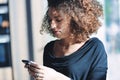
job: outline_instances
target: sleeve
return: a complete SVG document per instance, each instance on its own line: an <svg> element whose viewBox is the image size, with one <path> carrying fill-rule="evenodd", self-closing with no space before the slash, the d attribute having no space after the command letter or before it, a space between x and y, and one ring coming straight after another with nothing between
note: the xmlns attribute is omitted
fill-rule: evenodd
<svg viewBox="0 0 120 80"><path fill-rule="evenodd" d="M93 57L93 59L92 68L90 72L87 80L106 80L107 68L107 55L104 47L102 43L98 44L97 43L97 47L94 54L95 54Z"/></svg>

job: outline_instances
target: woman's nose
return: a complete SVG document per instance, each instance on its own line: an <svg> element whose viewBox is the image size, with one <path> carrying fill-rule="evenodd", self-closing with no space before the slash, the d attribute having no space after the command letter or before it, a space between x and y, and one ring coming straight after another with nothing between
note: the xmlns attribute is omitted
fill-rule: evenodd
<svg viewBox="0 0 120 80"><path fill-rule="evenodd" d="M51 29L53 29L57 27L57 23L56 25L55 21L51 21Z"/></svg>

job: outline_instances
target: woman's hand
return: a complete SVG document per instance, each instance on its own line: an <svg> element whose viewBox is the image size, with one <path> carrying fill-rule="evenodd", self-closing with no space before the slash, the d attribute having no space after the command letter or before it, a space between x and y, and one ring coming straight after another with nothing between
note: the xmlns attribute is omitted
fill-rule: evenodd
<svg viewBox="0 0 120 80"><path fill-rule="evenodd" d="M46 67L41 65L36 64L38 63L32 62L28 68L29 73L36 79L39 80L54 80L54 79L56 72L56 71L51 68Z"/></svg>
<svg viewBox="0 0 120 80"><path fill-rule="evenodd" d="M51 68L45 66L39 65L35 62L31 62L28 66L25 67L27 67L30 74L32 76L37 80L69 80L71 79L62 74L58 72Z"/></svg>

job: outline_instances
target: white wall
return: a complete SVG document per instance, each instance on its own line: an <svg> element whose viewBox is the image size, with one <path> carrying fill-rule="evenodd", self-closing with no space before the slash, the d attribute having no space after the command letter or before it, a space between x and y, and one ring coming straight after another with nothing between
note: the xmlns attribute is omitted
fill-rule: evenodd
<svg viewBox="0 0 120 80"><path fill-rule="evenodd" d="M40 33L40 29L43 17L47 9L47 0L32 0L31 3L32 9L31 13L32 11L32 25L33 29L32 27L33 33L33 40L34 46L33 44L34 48L34 51L35 61L39 63L39 64L43 64L43 60L42 62L43 58L43 49L46 43L52 40L53 38L47 34L41 35Z"/></svg>
<svg viewBox="0 0 120 80"><path fill-rule="evenodd" d="M20 61L23 59L28 59L28 48L27 44L28 46L27 42L28 43L27 35L27 31L26 16L26 7L25 0L9 0L10 14L10 27L11 35L12 55L13 71L14 76L14 80L28 80L29 78L27 70L24 69L24 64Z"/></svg>

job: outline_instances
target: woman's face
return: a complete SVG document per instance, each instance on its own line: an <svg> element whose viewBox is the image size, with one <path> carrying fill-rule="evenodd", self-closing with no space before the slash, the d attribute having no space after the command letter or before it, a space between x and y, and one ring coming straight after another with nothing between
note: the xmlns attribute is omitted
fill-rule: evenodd
<svg viewBox="0 0 120 80"><path fill-rule="evenodd" d="M48 12L50 27L51 25L51 31L52 31L54 36L61 39L64 39L69 37L71 33L70 30L70 17L67 15L61 12L59 12L54 8L49 8Z"/></svg>

